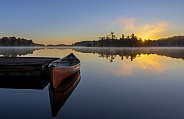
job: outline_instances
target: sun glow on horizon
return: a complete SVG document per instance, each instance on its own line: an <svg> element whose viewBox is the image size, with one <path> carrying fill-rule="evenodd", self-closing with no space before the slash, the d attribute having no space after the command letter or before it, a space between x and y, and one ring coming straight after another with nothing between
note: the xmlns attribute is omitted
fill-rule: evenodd
<svg viewBox="0 0 184 119"><path fill-rule="evenodd" d="M169 26L168 23L164 22L156 22L158 23L151 24L147 24L141 25L138 29L138 34L141 38L146 39L150 39L154 40L158 39L160 35L161 35L166 31Z"/></svg>
<svg viewBox="0 0 184 119"><path fill-rule="evenodd" d="M120 17L118 18L117 18L109 24L113 25L111 26L121 27L122 33L127 34L133 33L138 37L144 40L146 39L146 40L150 39L152 40L156 40L162 37L165 37L168 31L168 29L172 26L166 21L159 21L144 23L140 23L134 18L126 18Z"/></svg>

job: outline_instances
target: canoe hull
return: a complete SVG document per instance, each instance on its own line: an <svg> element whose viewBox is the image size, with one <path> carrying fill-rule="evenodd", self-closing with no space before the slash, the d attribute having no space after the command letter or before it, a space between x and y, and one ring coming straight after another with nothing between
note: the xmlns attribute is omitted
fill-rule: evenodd
<svg viewBox="0 0 184 119"><path fill-rule="evenodd" d="M56 87L67 78L74 74L75 73L80 70L80 60L72 53L70 53L70 54L61 59L56 60L49 64L49 66L48 66L50 71L51 77L51 83L54 88L58 88Z"/></svg>
<svg viewBox="0 0 184 119"><path fill-rule="evenodd" d="M51 76L52 74L51 82L54 88L55 88L62 82L67 78L69 77L78 71L79 71L80 67L80 63L75 66L67 67L53 67L51 70Z"/></svg>

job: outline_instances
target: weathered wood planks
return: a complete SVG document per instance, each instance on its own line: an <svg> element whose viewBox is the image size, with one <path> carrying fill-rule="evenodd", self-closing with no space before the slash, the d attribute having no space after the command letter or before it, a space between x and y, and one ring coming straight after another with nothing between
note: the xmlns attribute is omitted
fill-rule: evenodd
<svg viewBox="0 0 184 119"><path fill-rule="evenodd" d="M53 61L59 59L57 58L38 57L0 57L0 76L39 76L43 75L43 74L47 68L48 65Z"/></svg>

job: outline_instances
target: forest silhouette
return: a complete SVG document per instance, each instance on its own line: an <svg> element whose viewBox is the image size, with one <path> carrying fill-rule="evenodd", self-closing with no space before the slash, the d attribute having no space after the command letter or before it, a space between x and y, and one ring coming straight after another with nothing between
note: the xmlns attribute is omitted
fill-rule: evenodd
<svg viewBox="0 0 184 119"><path fill-rule="evenodd" d="M99 37L99 40L95 41L96 40L90 41L83 41L74 43L73 46L78 46L95 47L183 47L184 45L184 36L175 36L166 38L162 38L157 40L153 40L147 39L149 40L143 40L140 38L139 38L132 33L132 34L125 37L123 33L122 36L122 37L118 39L114 34L114 32L111 32L110 35L105 36L107 37Z"/></svg>
<svg viewBox="0 0 184 119"><path fill-rule="evenodd" d="M22 38L17 38L13 36L14 37L6 37L0 38L0 46L45 46L43 44L39 44L35 43L31 40L29 40Z"/></svg>
<svg viewBox="0 0 184 119"><path fill-rule="evenodd" d="M121 37L122 38L117 38L114 33L115 32L110 32L110 35L108 35L104 37L99 37L99 40L95 40L91 41L88 40L84 41L76 42L71 45L67 45L62 43L54 45L51 44L46 46L50 47L62 47L73 46L92 47L184 47L184 36L175 36L166 38L162 38L157 40L153 40L147 39L149 40L143 40L132 33L132 34L125 37L123 33ZM17 38L13 36L11 37L6 37L0 38L0 46L44 46L46 45L42 44L34 43L33 40L28 40L24 38Z"/></svg>

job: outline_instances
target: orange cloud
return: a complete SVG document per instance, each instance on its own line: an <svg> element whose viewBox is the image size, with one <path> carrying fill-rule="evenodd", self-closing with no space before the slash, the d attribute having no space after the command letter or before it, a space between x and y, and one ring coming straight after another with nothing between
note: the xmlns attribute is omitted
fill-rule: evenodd
<svg viewBox="0 0 184 119"><path fill-rule="evenodd" d="M170 26L168 22L164 21L159 21L152 23L148 23L140 24L135 22L137 21L133 18L121 18L121 17L116 19L110 24L113 25L118 25L120 26L122 30L121 32L125 34L129 34L133 33L139 37L141 37L143 39L157 39L161 37L162 37L162 35L166 33Z"/></svg>
<svg viewBox="0 0 184 119"><path fill-rule="evenodd" d="M126 31L130 31L135 29L135 19L133 18L119 18L115 19L112 23L112 25L119 25L123 26L123 30Z"/></svg>
<svg viewBox="0 0 184 119"><path fill-rule="evenodd" d="M137 33L141 38L146 39L156 39L160 38L159 36L166 31L167 31L168 27L169 29L169 24L167 22L163 22L163 21L161 22L157 22L152 24L148 24L140 25L137 29Z"/></svg>

